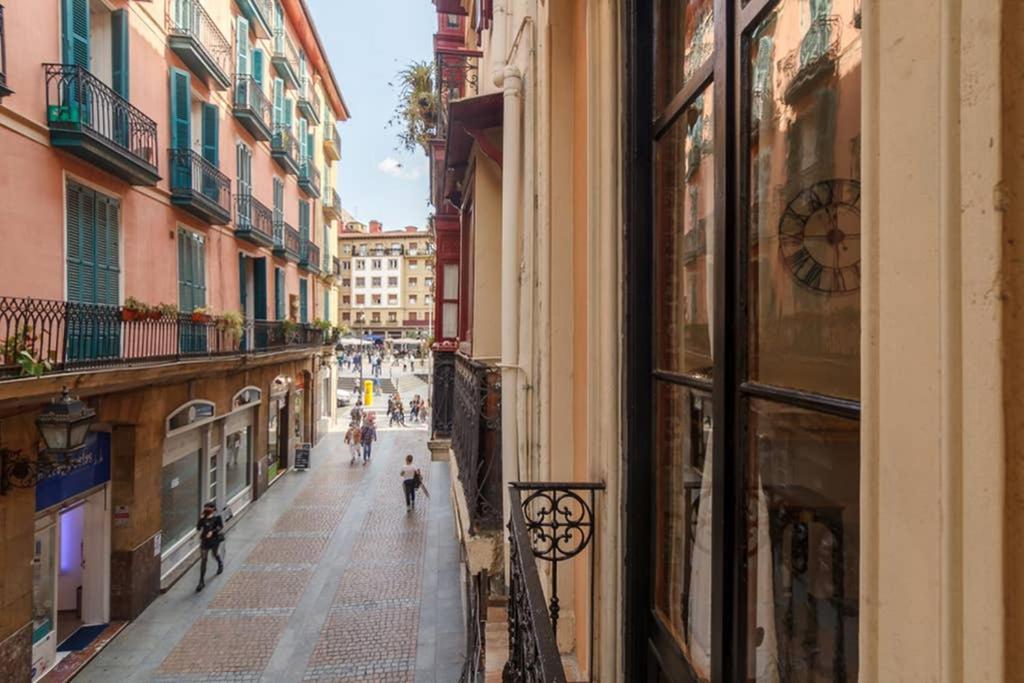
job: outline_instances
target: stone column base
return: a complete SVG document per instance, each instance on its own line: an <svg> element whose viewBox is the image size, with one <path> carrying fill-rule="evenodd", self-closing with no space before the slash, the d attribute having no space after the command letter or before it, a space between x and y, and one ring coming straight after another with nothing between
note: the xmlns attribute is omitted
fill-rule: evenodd
<svg viewBox="0 0 1024 683"><path fill-rule="evenodd" d="M32 654L32 625L30 621L0 642L0 680L9 681L31 680Z"/></svg>
<svg viewBox="0 0 1024 683"><path fill-rule="evenodd" d="M154 554L154 536L133 550L113 551L111 555L111 599L110 604L111 618L118 620L132 620L138 617L142 612L160 594L160 557Z"/></svg>
<svg viewBox="0 0 1024 683"><path fill-rule="evenodd" d="M431 453L431 461L448 461L450 458L451 439L434 439L428 441L428 447Z"/></svg>

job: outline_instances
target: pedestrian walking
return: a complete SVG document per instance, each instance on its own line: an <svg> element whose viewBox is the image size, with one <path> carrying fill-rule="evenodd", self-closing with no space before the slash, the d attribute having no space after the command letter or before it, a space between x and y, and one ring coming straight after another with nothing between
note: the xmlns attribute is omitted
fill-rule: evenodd
<svg viewBox="0 0 1024 683"><path fill-rule="evenodd" d="M218 565L216 575L223 574L223 562L219 552L220 545L223 541L223 521L221 516L216 513L216 507L213 502L209 502L204 505L202 513L197 523L196 528L199 533L201 554L200 577L196 592L200 592L205 586L205 577L207 565L208 554L212 551Z"/></svg>
<svg viewBox="0 0 1024 683"><path fill-rule="evenodd" d="M362 419L363 409L363 405L361 399L357 399L356 403L353 407L350 412L350 418L351 422L357 425L361 423Z"/></svg>
<svg viewBox="0 0 1024 683"><path fill-rule="evenodd" d="M388 398L387 409L387 414L389 421L394 411L394 396L393 394Z"/></svg>
<svg viewBox="0 0 1024 683"><path fill-rule="evenodd" d="M372 448L373 442L377 440L377 432L373 420L367 418L364 422L361 431L361 442L363 450L363 461L364 467L368 462L372 453Z"/></svg>
<svg viewBox="0 0 1024 683"><path fill-rule="evenodd" d="M362 431L359 422L352 422L349 427L345 435L345 443L348 444L351 458L349 464L354 464L357 458L362 455L361 438Z"/></svg>
<svg viewBox="0 0 1024 683"><path fill-rule="evenodd" d="M407 510L411 510L415 508L415 495L416 491L422 484L422 476L420 470L413 466L413 455L407 454L405 461L405 466L402 467L400 477L401 475Z"/></svg>

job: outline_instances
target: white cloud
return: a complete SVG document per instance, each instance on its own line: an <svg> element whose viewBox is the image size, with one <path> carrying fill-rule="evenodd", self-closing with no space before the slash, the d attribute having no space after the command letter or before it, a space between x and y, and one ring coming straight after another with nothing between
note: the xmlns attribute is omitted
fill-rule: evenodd
<svg viewBox="0 0 1024 683"><path fill-rule="evenodd" d="M417 168L409 169L405 168L401 162L391 157L387 157L377 164L378 170L387 175L400 179L415 179L420 177L420 170Z"/></svg>

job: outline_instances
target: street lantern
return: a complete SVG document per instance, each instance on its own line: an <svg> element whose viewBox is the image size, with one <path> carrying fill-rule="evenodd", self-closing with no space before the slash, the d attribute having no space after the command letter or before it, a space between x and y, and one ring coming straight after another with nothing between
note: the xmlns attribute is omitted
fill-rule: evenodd
<svg viewBox="0 0 1024 683"><path fill-rule="evenodd" d="M50 403L36 419L37 428L46 444L49 453L65 454L83 447L89 427L96 417L96 413L83 402L71 396L68 389L64 386L61 396Z"/></svg>

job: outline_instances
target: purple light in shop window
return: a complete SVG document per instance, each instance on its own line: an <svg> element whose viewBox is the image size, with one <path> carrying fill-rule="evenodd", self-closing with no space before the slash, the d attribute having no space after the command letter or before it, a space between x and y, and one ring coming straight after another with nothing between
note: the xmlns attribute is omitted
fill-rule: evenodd
<svg viewBox="0 0 1024 683"><path fill-rule="evenodd" d="M67 574L75 571L77 563L74 561L80 553L82 538L82 532L81 517L84 509L80 507L61 514L60 559L60 574Z"/></svg>

